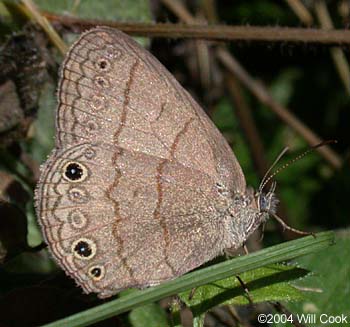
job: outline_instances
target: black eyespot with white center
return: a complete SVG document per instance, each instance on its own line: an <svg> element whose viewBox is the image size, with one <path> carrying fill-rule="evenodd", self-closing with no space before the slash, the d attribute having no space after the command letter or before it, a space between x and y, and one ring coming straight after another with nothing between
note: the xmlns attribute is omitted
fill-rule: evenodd
<svg viewBox="0 0 350 327"><path fill-rule="evenodd" d="M74 163L70 163L66 168L65 174L68 179L73 180L77 180L81 179L82 175L83 175L83 171L79 164Z"/></svg>
<svg viewBox="0 0 350 327"><path fill-rule="evenodd" d="M103 266L97 265L95 266L90 267L88 273L91 278L96 281L97 281L101 280L104 276L105 274L105 270Z"/></svg>
<svg viewBox="0 0 350 327"><path fill-rule="evenodd" d="M84 241L80 241L75 245L74 250L79 256L87 257L91 256L92 252L92 251L88 243Z"/></svg>
<svg viewBox="0 0 350 327"><path fill-rule="evenodd" d="M86 238L82 238L77 240L72 244L72 252L75 257L79 259L86 260L92 259L95 256L96 252L96 244L91 240Z"/></svg>
<svg viewBox="0 0 350 327"><path fill-rule="evenodd" d="M66 163L63 168L63 177L70 182L81 182L87 178L88 172L87 168L82 164L78 162L71 161Z"/></svg>
<svg viewBox="0 0 350 327"><path fill-rule="evenodd" d="M91 275L92 275L97 278L101 276L101 272L102 273L100 268L98 267L94 267L96 268L92 268L90 271Z"/></svg>

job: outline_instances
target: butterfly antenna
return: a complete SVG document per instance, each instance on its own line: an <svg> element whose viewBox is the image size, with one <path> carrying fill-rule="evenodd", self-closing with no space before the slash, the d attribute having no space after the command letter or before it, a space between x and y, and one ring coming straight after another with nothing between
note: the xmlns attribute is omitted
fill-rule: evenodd
<svg viewBox="0 0 350 327"><path fill-rule="evenodd" d="M289 147L285 147L280 153L275 160L268 170L266 172L262 179L262 180L259 187L259 192L261 193L263 189L267 183L268 181L272 178L268 177L268 176L271 171L276 165L283 156L289 149ZM266 180L267 182L265 182Z"/></svg>
<svg viewBox="0 0 350 327"><path fill-rule="evenodd" d="M326 140L314 146L310 147L310 148L294 158L293 158L286 163L280 167L268 177L267 176L280 159L285 153L288 149L289 148L285 148L277 158L271 167L267 172L264 177L261 183L259 188L259 192L261 192L270 180L283 170L289 166L289 165L294 163L298 161L311 152L320 147L325 145L338 143L337 142L336 140Z"/></svg>

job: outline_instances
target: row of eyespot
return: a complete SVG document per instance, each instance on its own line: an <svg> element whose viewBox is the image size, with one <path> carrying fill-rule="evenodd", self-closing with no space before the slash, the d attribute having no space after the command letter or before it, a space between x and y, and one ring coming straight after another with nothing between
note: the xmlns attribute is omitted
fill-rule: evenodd
<svg viewBox="0 0 350 327"><path fill-rule="evenodd" d="M73 243L72 247L72 251L77 258L82 259L91 259L95 255L96 251L96 245L88 239L79 239ZM78 163L74 162L70 162L65 165L64 170L64 176L71 181L75 181L76 182L81 181L85 179L87 175L87 169L82 165ZM95 280L99 280L103 277L104 273L104 268L100 266L94 266L89 268L89 276Z"/></svg>
<svg viewBox="0 0 350 327"><path fill-rule="evenodd" d="M75 257L79 259L86 260L88 260L94 257L96 253L96 245L90 240L88 239L82 238L72 243L72 251ZM97 265L89 268L88 274L91 277L96 281L98 281L102 279L104 275L104 267Z"/></svg>

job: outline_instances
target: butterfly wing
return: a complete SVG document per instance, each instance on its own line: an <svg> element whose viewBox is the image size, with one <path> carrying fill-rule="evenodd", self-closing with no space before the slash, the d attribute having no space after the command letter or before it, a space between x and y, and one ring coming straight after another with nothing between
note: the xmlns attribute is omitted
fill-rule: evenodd
<svg viewBox="0 0 350 327"><path fill-rule="evenodd" d="M47 163L37 189L37 211L45 238L53 255L64 269L87 293L96 292L101 297L107 297L127 287L146 287L175 277L195 268L218 255L230 244L229 219L226 213L227 199L221 195L211 177L172 161L123 149L117 148L118 159L113 167L109 164L116 152L102 146L85 143L57 151ZM70 168L73 164L76 170L82 171L78 178L72 179Z"/></svg>

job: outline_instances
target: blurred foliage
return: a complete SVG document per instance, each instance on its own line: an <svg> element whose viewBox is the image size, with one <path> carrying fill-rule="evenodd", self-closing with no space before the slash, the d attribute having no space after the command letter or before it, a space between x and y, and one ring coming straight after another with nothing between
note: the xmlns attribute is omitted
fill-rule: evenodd
<svg viewBox="0 0 350 327"><path fill-rule="evenodd" d="M350 270L350 234L349 230L340 230L336 239L336 245L323 251L322 256L315 254L303 257L297 260L298 265L303 268L312 270L312 273L308 281L302 280L296 284L302 289L303 287L311 289L306 295L306 299L298 303L288 304L288 306L293 312L308 313L326 313L333 316L344 314L350 317L350 309L348 304L350 288L349 282ZM328 270L328 274L324 273Z"/></svg>
<svg viewBox="0 0 350 327"><path fill-rule="evenodd" d="M56 100L57 69L62 59L51 46L42 32L11 12L0 2L0 212L0 261L4 261L0 270L0 311L6 312L6 326L32 326L56 319L100 303L94 296L83 296L72 280L66 278L53 262L45 249L41 249L42 238L37 225L33 205L33 192L39 173L39 167L54 146L54 119ZM327 47L311 44L300 44L252 42L232 42L227 45L243 66L255 77L267 85L273 97L288 108L309 127L324 139L338 139L338 144L334 148L345 161L349 159L350 121L350 100L338 76ZM336 172L316 153L312 153L300 161L290 166L277 176L277 193L284 207L289 225L306 230L345 229L349 227L348 198L350 191L350 176L348 164ZM222 67L212 64L210 81L201 81L192 40L154 39L150 49L207 110L232 147L244 171L248 184L258 187L261 177L256 172L250 148L240 127L235 108L224 85ZM322 293L310 293L309 300L287 306L292 311L305 312L311 308L318 312L350 314L344 306L350 294L349 273L349 233L345 232L338 239L338 245L329 250L297 261L302 267L314 272L313 277L304 279L299 285L323 289ZM85 18L138 22L163 21L177 22L177 18L157 1L150 1L94 0L75 1L35 0L36 4L43 10ZM229 25L301 26L301 23L284 1L270 0L221 0L216 2L219 21ZM243 96L251 108L265 151L267 161L271 163L285 146L290 146L291 152L281 161L281 165L307 148L306 142L247 91L243 88ZM156 304L133 310L130 314L114 318L99 327L119 323L123 325L139 326L146 319L152 326L165 325L166 312ZM336 28L344 28L350 17L339 16L339 6L342 0L327 2ZM266 245L282 240L286 234L276 232L275 224L268 223L264 241ZM185 1L194 14L202 11L202 1ZM312 1L305 1L312 13ZM65 32L63 36L71 41L70 33ZM348 48L344 48L345 54L349 57ZM39 300L42 306L35 306Z"/></svg>
<svg viewBox="0 0 350 327"><path fill-rule="evenodd" d="M76 1L66 0L58 1L36 0L35 3L43 10L45 10L59 14L72 14L79 17L84 18L111 20L132 21L136 21L140 22L145 21L149 21L151 13L150 10L149 2L145 0L127 1L120 1L110 0L96 1L92 0Z"/></svg>
<svg viewBox="0 0 350 327"><path fill-rule="evenodd" d="M153 304L148 304L148 305L137 308L131 311L129 315L129 320L132 326L137 327L144 327L146 321L149 326L160 327L165 327L169 326L168 319L165 312L159 305Z"/></svg>
<svg viewBox="0 0 350 327"><path fill-rule="evenodd" d="M307 290L304 294L304 300L286 304L286 307L295 314L303 315L314 314L317 318L318 324L321 313L330 316L340 316L343 314L348 317L350 316L349 300L350 288L349 280L350 272L350 230L339 230L337 236L335 246L329 248L322 252L322 255L314 254L302 257L297 260L298 265L303 268L312 270L312 274L305 280L301 280L295 283L300 290ZM286 324L275 325L282 327Z"/></svg>

